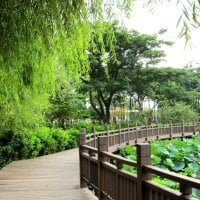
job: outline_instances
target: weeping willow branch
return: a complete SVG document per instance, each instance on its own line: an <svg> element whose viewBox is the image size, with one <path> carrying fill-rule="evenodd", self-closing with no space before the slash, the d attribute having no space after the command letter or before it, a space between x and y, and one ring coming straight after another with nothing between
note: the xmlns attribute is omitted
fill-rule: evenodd
<svg viewBox="0 0 200 200"><path fill-rule="evenodd" d="M182 12L177 20L177 27L181 28L180 29L180 31L179 36L185 38L186 44L191 38L191 31L194 27L195 29L200 27L200 14L199 16L200 10L200 1L198 0L189 1L177 0L176 1L172 0L147 0L146 3L149 7L150 5L152 9L153 8L155 4L162 3L163 3L164 6L164 3L169 2L176 2L176 6L180 8Z"/></svg>
<svg viewBox="0 0 200 200"><path fill-rule="evenodd" d="M56 84L72 78L78 80L80 72L87 73L89 66L86 51L91 43L92 33L92 22L107 17L111 16L112 6L118 7L123 10L128 10L131 0L122 1L86 0L80 0L76 1L72 0L27 0L23 1L19 0L8 0L0 2L0 86L0 128L15 128L27 126L33 127L40 124L43 120L45 110L49 105L49 96L55 94ZM101 39L102 27L95 30Z"/></svg>

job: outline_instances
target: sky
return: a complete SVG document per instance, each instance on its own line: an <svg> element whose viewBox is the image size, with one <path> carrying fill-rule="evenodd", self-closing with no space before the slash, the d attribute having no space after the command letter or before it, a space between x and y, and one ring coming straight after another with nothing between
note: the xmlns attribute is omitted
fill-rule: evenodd
<svg viewBox="0 0 200 200"><path fill-rule="evenodd" d="M130 19L124 18L126 17L121 16L121 20L124 25L130 29L135 29L141 33L152 34L158 33L161 28L165 28L169 30L161 38L169 41L173 41L174 45L170 47L165 47L164 49L167 55L164 62L160 63L160 66L164 66L175 67L181 68L191 63L195 66L195 64L200 63L200 29L193 29L191 34L192 38L187 46L185 47L185 38L179 38L180 28L182 27L177 27L177 23L181 13L180 7L177 7L175 1L162 4L154 5L154 11L150 11L148 7L144 7L142 0L135 2L132 10Z"/></svg>

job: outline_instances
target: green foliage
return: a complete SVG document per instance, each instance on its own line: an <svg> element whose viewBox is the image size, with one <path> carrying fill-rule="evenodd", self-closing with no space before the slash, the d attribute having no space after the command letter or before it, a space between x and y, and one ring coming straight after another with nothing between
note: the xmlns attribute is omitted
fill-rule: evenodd
<svg viewBox="0 0 200 200"><path fill-rule="evenodd" d="M37 156L46 155L52 153L61 151L72 148L77 147L78 141L79 130L73 128L65 130L58 128L54 128L42 127L34 130L28 129L24 129L20 131L5 131L0 134L0 168L4 166L14 160L33 158Z"/></svg>
<svg viewBox="0 0 200 200"><path fill-rule="evenodd" d="M200 179L200 153L199 155L200 149L200 136L195 136L190 139L177 139L169 140L151 141L152 160L152 164L155 166L178 173ZM136 146L126 146L124 147L120 147L118 148L120 155L129 159L137 161L136 154ZM170 187L174 189L179 189L179 184L175 182L168 179L163 179L158 176L153 176L153 180L157 183ZM199 190L195 189L194 188L193 193L194 196L200 197ZM131 172L135 171L129 166L125 166L124 169Z"/></svg>
<svg viewBox="0 0 200 200"><path fill-rule="evenodd" d="M77 93L79 92L78 90L79 84L76 82L71 81L71 86L69 86L64 82L65 83L60 83L58 84L58 88L56 90L56 95L51 97L50 99L50 103L51 103L50 107L46 112L46 116L51 123L58 122L58 127L66 128L65 124L64 123L65 120L76 119L83 119L90 118L90 113L86 106L86 95Z"/></svg>
<svg viewBox="0 0 200 200"><path fill-rule="evenodd" d="M95 47L92 46L88 51L91 70L89 72L89 77L83 73L82 80L84 84L83 90L88 92L91 106L97 114L100 120L106 123L110 123L110 106L114 99L119 102L119 98L116 98L123 92L128 90L132 86L131 81L133 77L129 75L135 69L143 67L145 65L151 65L159 62L165 56L164 52L161 48L161 45L169 43L163 40L159 40L157 35L148 35L139 33L133 30L129 31L125 28L120 27L117 22L110 23L107 22L97 23L97 27L103 24L105 28L103 33L103 37L104 47L102 52L102 46L98 39L94 40L96 43ZM111 37L113 41L113 46L111 47L109 43L105 42ZM134 79L136 82L138 77L134 77ZM145 82L142 79L141 82Z"/></svg>
<svg viewBox="0 0 200 200"><path fill-rule="evenodd" d="M64 148L66 149L70 149L78 146L79 138L78 139L80 129L72 128L68 129L66 132L68 133L69 137L68 141L66 142L68 142L66 147Z"/></svg>
<svg viewBox="0 0 200 200"><path fill-rule="evenodd" d="M185 102L188 105L190 105L198 111L198 107L199 89L199 74L198 69L192 69L188 68L180 69L172 68L151 68L144 70L141 70L145 72L138 74L142 77L139 79L145 79L145 84L140 81L142 85L138 87L139 94L147 91L145 96L149 96L152 100L156 101L160 108L166 105L174 106L176 102L177 103ZM145 73L146 70L146 75Z"/></svg>
<svg viewBox="0 0 200 200"><path fill-rule="evenodd" d="M105 131L105 127L106 126L102 125L97 124L96 126L95 124L95 130L98 132Z"/></svg>
<svg viewBox="0 0 200 200"><path fill-rule="evenodd" d="M181 103L183 102L188 105L191 105L194 109L198 111L199 87L199 69L190 69L188 68L180 69L169 67L165 68L151 67L141 68L137 68L131 71L127 75L130 80L128 89L127 90L128 94L134 99L135 105L135 109L142 110L143 108L144 99L147 97L154 101L158 106L160 108L167 105L173 106L177 103Z"/></svg>
<svg viewBox="0 0 200 200"><path fill-rule="evenodd" d="M180 186L179 185L177 182L164 178L160 178L159 176L154 176L153 179L153 181L157 183L171 188L174 189L178 190Z"/></svg>
<svg viewBox="0 0 200 200"><path fill-rule="evenodd" d="M1 141L0 144L1 148L0 149L0 167L1 167L14 160L24 159L28 158L32 158L38 156L41 149L42 145L40 142L40 140L36 135L32 135L32 133L31 132L27 130L28 131L18 131L16 132L12 131L8 131L1 133L0 140Z"/></svg>
<svg viewBox="0 0 200 200"><path fill-rule="evenodd" d="M184 121L186 122L195 121L199 119L198 114L191 108L192 107L183 103L177 103L173 106L167 106L167 105L162 107L158 112L159 118L159 122L162 123L171 123L171 120L174 123L180 123Z"/></svg>
<svg viewBox="0 0 200 200"><path fill-rule="evenodd" d="M73 128L77 128L75 129L80 130L81 128L85 128L86 129L86 133L91 133L91 130L93 126L97 132L103 131L105 130L105 126L103 125L93 123L84 121L82 121L80 122L73 126L75 127Z"/></svg>
<svg viewBox="0 0 200 200"><path fill-rule="evenodd" d="M177 172L182 172L187 175L193 175L198 176L197 173L200 170L198 165L200 161L199 156L199 151L200 137L194 137L191 139L182 139L184 140L178 139L159 141L153 141L151 142L151 146L152 152L156 157L153 156L153 163L158 166L162 167L163 165L170 169L171 170ZM159 156L160 160L155 159Z"/></svg>
<svg viewBox="0 0 200 200"><path fill-rule="evenodd" d="M0 117L0 128L12 128L20 130L22 127L35 128L44 125L44 113L49 106L49 97L55 94L55 91L60 82L65 82L69 84L72 79L78 80L79 72L87 73L89 67L88 62L88 56L86 52L92 39L92 34L93 28L90 23L107 16L112 16L112 10L110 5L115 5L127 11L132 1L133 0L119 1L116 2L111 0L105 4L103 0L88 1L86 4L84 0L76 1L50 0L36 1L5 0L0 2L0 47L1 45L0 54L0 112L2 113ZM100 36L102 32L101 28L95 30L101 42ZM112 47L112 41L106 41L110 43Z"/></svg>
<svg viewBox="0 0 200 200"><path fill-rule="evenodd" d="M85 128L86 129L86 133L90 133L91 132L92 124L88 122L83 121L78 123L73 127L79 130L82 128Z"/></svg>
<svg viewBox="0 0 200 200"><path fill-rule="evenodd" d="M95 127L96 131L102 131L106 128L102 125L95 125L91 123L82 121L78 123L73 127L66 130L60 128L56 128L42 127L35 129L29 129L25 128L19 131L4 131L0 132L0 168L4 166L14 160L27 159L49 154L77 147L79 142L79 135L81 127L87 129L87 133L90 133L93 126Z"/></svg>
<svg viewBox="0 0 200 200"><path fill-rule="evenodd" d="M56 148L57 144L56 145L56 140L54 140L53 135L50 129L51 128L43 127L36 131L37 136L40 140L42 144L42 147L40 151L40 155L45 155L47 154L56 152Z"/></svg>
<svg viewBox="0 0 200 200"><path fill-rule="evenodd" d="M200 161L199 152L200 137L196 136L198 137L194 137L191 139L177 139L161 141L152 141L151 143L152 155L153 153L152 160L152 164L158 166L158 167L170 169L171 171L178 172L185 175L200 179L200 175L199 173L200 169L199 165ZM169 187L176 189L180 188L179 187L174 181L163 179L156 177L155 181ZM200 197L198 189L193 189L193 195L199 198Z"/></svg>
<svg viewBox="0 0 200 200"><path fill-rule="evenodd" d="M130 117L129 126L131 127L140 126L144 126L144 123L145 125L148 121L149 115L150 117L150 112L153 110L149 109L147 110L143 110L138 112L132 113L131 112Z"/></svg>

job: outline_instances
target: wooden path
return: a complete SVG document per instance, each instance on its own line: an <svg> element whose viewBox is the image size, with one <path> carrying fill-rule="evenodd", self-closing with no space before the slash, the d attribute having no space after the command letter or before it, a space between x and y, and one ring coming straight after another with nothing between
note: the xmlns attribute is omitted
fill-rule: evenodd
<svg viewBox="0 0 200 200"><path fill-rule="evenodd" d="M79 184L79 168L78 149L71 150L50 155L39 157L34 159L18 161L13 162L1 170L0 171L0 200L94 200L96 199L92 193L87 189L80 189Z"/></svg>

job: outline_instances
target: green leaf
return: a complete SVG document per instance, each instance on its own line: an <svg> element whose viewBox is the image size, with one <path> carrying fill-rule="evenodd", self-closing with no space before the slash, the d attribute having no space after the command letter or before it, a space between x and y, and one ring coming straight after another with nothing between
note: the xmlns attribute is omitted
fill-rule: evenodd
<svg viewBox="0 0 200 200"><path fill-rule="evenodd" d="M155 155L152 155L152 160L154 164L158 164L163 160L161 158Z"/></svg>
<svg viewBox="0 0 200 200"><path fill-rule="evenodd" d="M178 184L174 181L172 181L168 179L164 179L161 181L161 185L162 184L169 187L174 189L178 189Z"/></svg>
<svg viewBox="0 0 200 200"><path fill-rule="evenodd" d="M169 167L173 167L174 165L173 161L169 158L168 157L165 161L164 159L164 164L168 166Z"/></svg>
<svg viewBox="0 0 200 200"><path fill-rule="evenodd" d="M199 200L200 196L200 189L192 188L192 193L196 198L197 196Z"/></svg>
<svg viewBox="0 0 200 200"><path fill-rule="evenodd" d="M162 154L169 156L170 154L168 150L166 148L160 147L160 149L159 149Z"/></svg>
<svg viewBox="0 0 200 200"><path fill-rule="evenodd" d="M185 163L180 161L173 161L173 166L171 166L171 169L177 172L183 170L185 166Z"/></svg>

